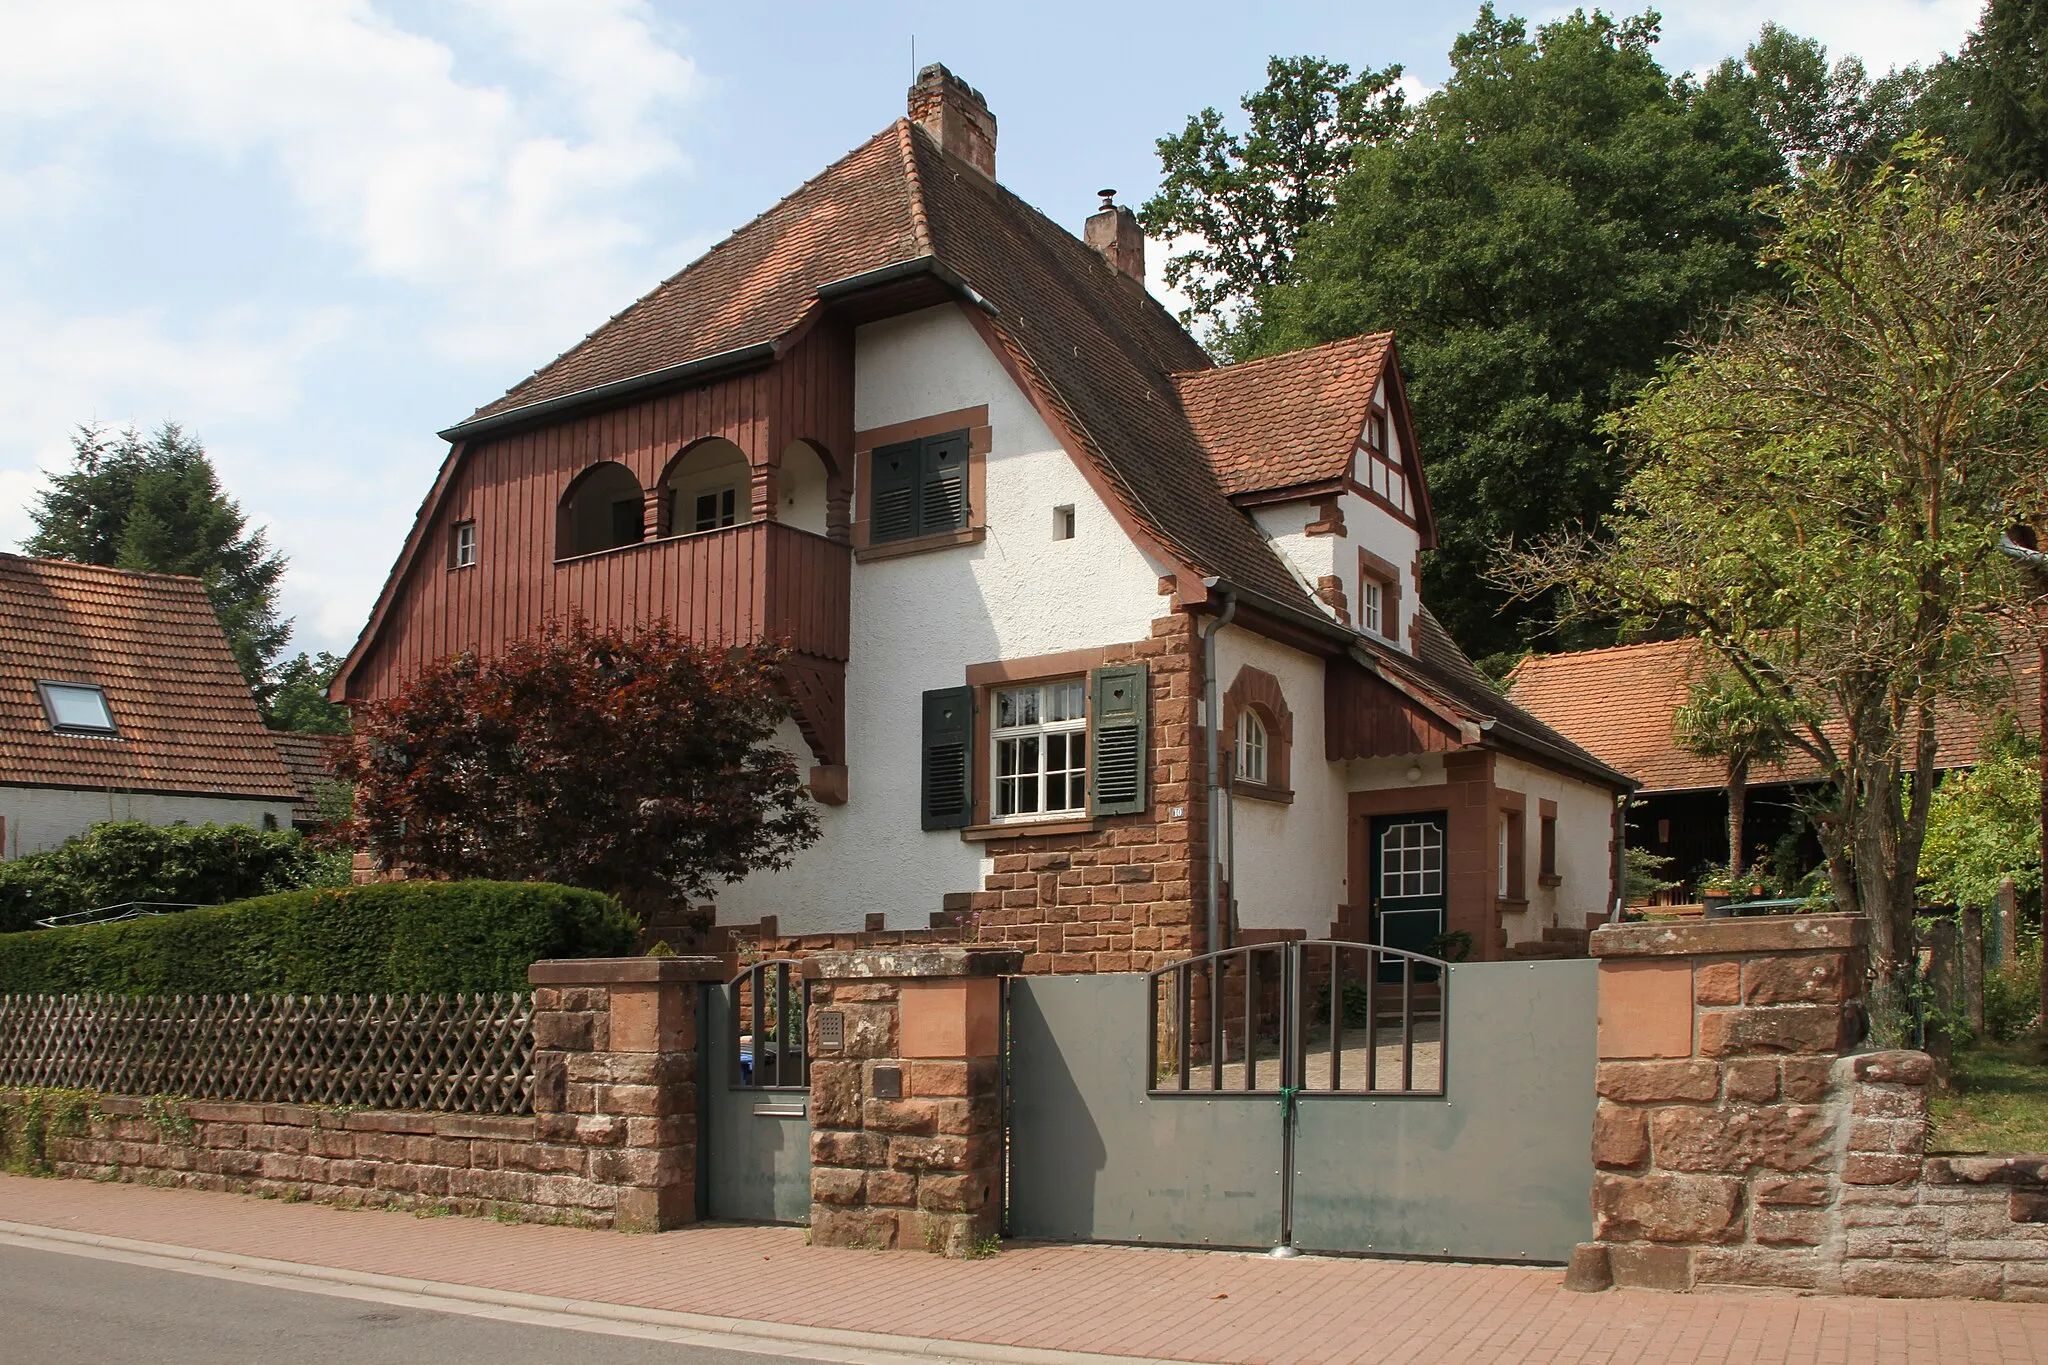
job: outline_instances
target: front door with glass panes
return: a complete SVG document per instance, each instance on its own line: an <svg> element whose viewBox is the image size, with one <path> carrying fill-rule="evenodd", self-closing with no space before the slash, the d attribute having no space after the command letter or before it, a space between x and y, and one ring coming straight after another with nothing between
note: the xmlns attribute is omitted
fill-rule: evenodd
<svg viewBox="0 0 2048 1365"><path fill-rule="evenodd" d="M991 817L996 821L1023 820L1061 814L1078 815L1087 813L1087 752L1086 679L1076 678L997 689L990 726L994 787L991 796Z"/></svg>
<svg viewBox="0 0 2048 1365"><path fill-rule="evenodd" d="M1439 937L1446 931L1445 815L1441 812L1377 817L1370 823L1373 941L1387 947L1433 956L1440 955ZM1399 981L1401 969L1397 963L1382 963L1381 978ZM1388 965L1394 966L1391 978L1387 975Z"/></svg>

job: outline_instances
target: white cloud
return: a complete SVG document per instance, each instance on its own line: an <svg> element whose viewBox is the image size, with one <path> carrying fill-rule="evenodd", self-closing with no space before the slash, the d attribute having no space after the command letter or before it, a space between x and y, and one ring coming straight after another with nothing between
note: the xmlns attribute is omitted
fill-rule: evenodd
<svg viewBox="0 0 2048 1365"><path fill-rule="evenodd" d="M397 25L364 0L15 0L0 18L0 120L95 131L108 144L138 136L234 164L258 163L285 183L309 227L350 250L366 274L447 292L445 338L462 357L529 355L538 337L560 337L564 319L615 306L617 291L638 274L620 258L646 243L646 229L622 208L650 178L686 167L670 111L700 84L690 59L663 40L645 0L474 0L465 10L486 50L500 50L533 75L519 90L462 79L450 46ZM461 314L471 307L493 312L492 326L465 328ZM516 316L489 308L509 291L523 300ZM50 176L45 166L12 175Z"/></svg>
<svg viewBox="0 0 2048 1365"><path fill-rule="evenodd" d="M1945 52L1954 52L1978 20L1983 0L1723 0L1710 4L1696 2L1657 6L1664 18L1658 56L1666 67L1704 73L1726 56L1739 54L1768 21L1804 36L1821 40L1834 58L1852 54L1861 57L1874 76L1912 62L1929 63ZM1575 5L1556 5L1539 11L1545 21L1567 14ZM1620 13L1641 9L1644 5L1623 5Z"/></svg>

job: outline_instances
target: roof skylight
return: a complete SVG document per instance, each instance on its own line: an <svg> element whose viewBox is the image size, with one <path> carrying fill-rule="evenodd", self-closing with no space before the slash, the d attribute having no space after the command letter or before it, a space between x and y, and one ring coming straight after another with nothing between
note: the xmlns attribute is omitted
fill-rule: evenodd
<svg viewBox="0 0 2048 1365"><path fill-rule="evenodd" d="M95 685L44 681L38 684L44 706L53 728L60 733L72 733L112 735L117 733L102 688Z"/></svg>

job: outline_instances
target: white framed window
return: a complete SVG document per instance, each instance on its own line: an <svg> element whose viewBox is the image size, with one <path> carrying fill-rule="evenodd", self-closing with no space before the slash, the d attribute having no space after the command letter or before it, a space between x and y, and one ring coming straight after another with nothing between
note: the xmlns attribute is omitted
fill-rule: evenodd
<svg viewBox="0 0 2048 1365"><path fill-rule="evenodd" d="M1087 728L1085 679L1075 678L998 689L995 694L991 730L994 783L990 816L997 821L1086 812L1087 806Z"/></svg>
<svg viewBox="0 0 2048 1365"><path fill-rule="evenodd" d="M1441 895L1443 890L1443 835L1440 826L1430 822L1410 822L1392 825L1384 830L1381 840L1381 895L1387 899Z"/></svg>
<svg viewBox="0 0 2048 1365"><path fill-rule="evenodd" d="M451 568L473 567L477 562L477 526L475 520L465 520L454 524L451 528L449 562Z"/></svg>
<svg viewBox="0 0 2048 1365"><path fill-rule="evenodd" d="M113 735L117 732L102 689L97 685L44 681L37 684L52 729L62 733Z"/></svg>
<svg viewBox="0 0 2048 1365"><path fill-rule="evenodd" d="M1053 508L1053 539L1058 540L1073 540L1076 535L1076 514L1074 505L1063 505Z"/></svg>
<svg viewBox="0 0 2048 1365"><path fill-rule="evenodd" d="M1238 712L1235 759L1237 781L1263 785L1269 781L1268 749L1268 733L1264 722L1254 710L1247 706Z"/></svg>
<svg viewBox="0 0 2048 1365"><path fill-rule="evenodd" d="M691 495L691 510L690 529L694 532L704 532L736 525L738 510L738 490L735 485L722 488L698 491Z"/></svg>
<svg viewBox="0 0 2048 1365"><path fill-rule="evenodd" d="M1363 575L1360 582L1359 624L1362 629L1377 635L1384 635L1384 584L1369 575Z"/></svg>

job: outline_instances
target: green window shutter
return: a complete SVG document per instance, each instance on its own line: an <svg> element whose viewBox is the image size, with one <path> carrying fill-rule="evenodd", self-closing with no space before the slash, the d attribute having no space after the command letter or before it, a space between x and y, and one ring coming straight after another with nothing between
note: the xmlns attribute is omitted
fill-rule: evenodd
<svg viewBox="0 0 2048 1365"><path fill-rule="evenodd" d="M876 449L871 456L871 472L869 541L876 544L910 538L919 534L918 491L922 442L913 441Z"/></svg>
<svg viewBox="0 0 2048 1365"><path fill-rule="evenodd" d="M925 691L923 701L921 828L929 830L966 828L971 822L973 806L973 690L969 686Z"/></svg>
<svg viewBox="0 0 2048 1365"><path fill-rule="evenodd" d="M966 433L958 432L926 439L922 442L919 535L927 535L965 528L969 522L968 490L969 444Z"/></svg>
<svg viewBox="0 0 2048 1365"><path fill-rule="evenodd" d="M1091 710L1094 754L1092 804L1095 815L1142 813L1148 809L1147 790L1148 669L1141 664L1098 668L1090 674Z"/></svg>

